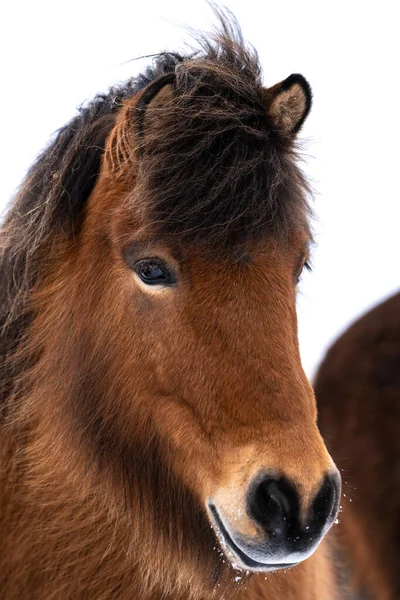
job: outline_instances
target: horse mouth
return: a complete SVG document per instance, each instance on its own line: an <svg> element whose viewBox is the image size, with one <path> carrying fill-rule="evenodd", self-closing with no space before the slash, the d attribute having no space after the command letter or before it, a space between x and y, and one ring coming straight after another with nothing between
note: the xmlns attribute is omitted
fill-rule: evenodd
<svg viewBox="0 0 400 600"><path fill-rule="evenodd" d="M262 571L274 571L280 569L286 569L294 566L299 563L267 563L256 561L243 551L235 542L223 522L214 504L208 503L209 512L212 518L212 523L216 531L217 535L220 539L222 548L226 551L227 549L231 555L230 559L234 567L244 568L243 569L257 572ZM232 555L236 560L232 562ZM237 560L236 564L233 563Z"/></svg>

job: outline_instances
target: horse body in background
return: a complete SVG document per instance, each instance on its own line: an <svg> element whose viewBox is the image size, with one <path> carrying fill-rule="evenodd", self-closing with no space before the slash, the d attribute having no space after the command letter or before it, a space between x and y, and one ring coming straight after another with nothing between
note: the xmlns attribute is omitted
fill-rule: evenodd
<svg viewBox="0 0 400 600"><path fill-rule="evenodd" d="M343 498L343 510L337 532L340 537L340 546L345 551L354 579L354 586L365 590L375 600L397 600L400 596L399 558L400 554L400 437L399 433L400 415L400 293L379 305L360 318L339 338L328 352L318 372L315 384L320 426L334 458L345 474L348 491Z"/></svg>
<svg viewBox="0 0 400 600"><path fill-rule="evenodd" d="M2 231L1 350L0 586L4 599L136 599L181 598L306 599L336 597L330 546L323 538L336 517L340 494L340 478L317 428L314 395L299 362L295 305L296 283L307 259L310 237L306 184L296 165L295 137L310 109L311 91L305 79L297 74L271 88L262 88L257 57L243 45L239 32L225 20L215 41L203 40L203 53L186 58L165 53L147 73L89 104L59 135L33 166L5 220Z"/></svg>

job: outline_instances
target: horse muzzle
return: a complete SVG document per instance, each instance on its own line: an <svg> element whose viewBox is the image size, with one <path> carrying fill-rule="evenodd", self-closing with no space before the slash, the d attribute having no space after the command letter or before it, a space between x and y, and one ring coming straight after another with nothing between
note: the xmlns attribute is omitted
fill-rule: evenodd
<svg viewBox="0 0 400 600"><path fill-rule="evenodd" d="M218 499L209 498L207 502L208 514L224 552L234 566L251 571L270 571L293 566L309 557L315 550L337 517L341 490L341 480L338 470L334 469L325 476L319 489L311 501L307 510L300 511L301 502L295 486L284 477L269 476L265 474L257 476L250 484L245 494L244 509L236 509L223 493L218 493Z"/></svg>

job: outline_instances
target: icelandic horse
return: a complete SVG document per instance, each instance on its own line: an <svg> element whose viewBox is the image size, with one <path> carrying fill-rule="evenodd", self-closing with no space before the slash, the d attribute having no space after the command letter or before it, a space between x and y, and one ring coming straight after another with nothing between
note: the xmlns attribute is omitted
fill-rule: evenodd
<svg viewBox="0 0 400 600"><path fill-rule="evenodd" d="M244 43L237 24L222 16L220 32L200 39L201 51L188 57L163 52L151 69L83 106L76 117L62 129L32 167L8 211L1 232L1 270L0 587L3 600L92 600L308 599L336 599L332 543L324 536L336 519L341 489L340 476L318 430L314 394L301 366L297 339L296 286L309 254L310 231L307 183L296 163L296 137L311 107L311 90L305 78L296 74L269 88L263 87L256 53Z"/></svg>

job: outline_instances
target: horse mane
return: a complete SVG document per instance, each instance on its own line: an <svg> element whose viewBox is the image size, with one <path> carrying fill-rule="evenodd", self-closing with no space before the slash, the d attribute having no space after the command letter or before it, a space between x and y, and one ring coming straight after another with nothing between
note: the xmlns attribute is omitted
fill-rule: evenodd
<svg viewBox="0 0 400 600"><path fill-rule="evenodd" d="M167 52L156 55L152 65L141 74L95 98L79 108L76 116L56 133L53 140L33 164L10 207L0 231L0 328L0 404L12 391L16 378L25 368L16 356L33 317L29 299L40 277L55 256L59 240L77 235L84 218L86 204L100 172L107 139L115 124L117 116L126 102L152 82L170 73L175 73L173 106L167 106L163 114L163 129L156 138L145 140L139 167L142 178L143 201L149 203L151 220L158 226L161 235L178 235L180 240L207 244L211 247L237 246L251 240L256 241L270 234L287 238L296 226L306 226L309 214L306 196L309 190L302 174L296 165L293 139L276 132L268 118L261 83L261 70L255 49L245 45L240 28L233 17L218 13L220 27L213 35L198 37L201 50L183 55Z"/></svg>

